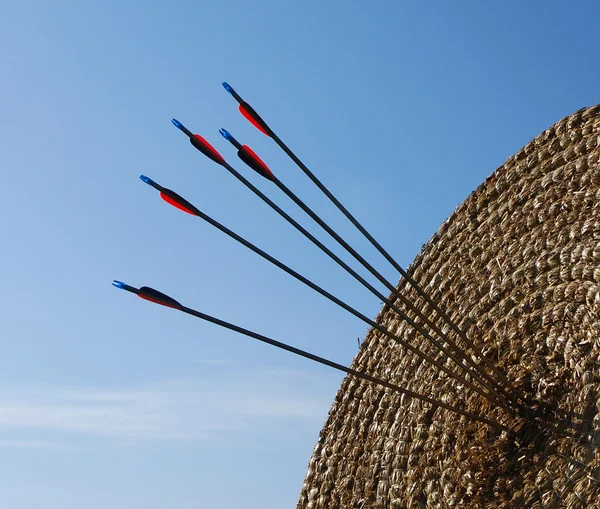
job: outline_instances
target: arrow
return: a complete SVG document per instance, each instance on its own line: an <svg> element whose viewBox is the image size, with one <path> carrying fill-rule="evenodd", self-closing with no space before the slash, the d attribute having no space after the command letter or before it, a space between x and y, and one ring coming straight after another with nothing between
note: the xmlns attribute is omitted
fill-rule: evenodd
<svg viewBox="0 0 600 509"><path fill-rule="evenodd" d="M520 403L511 399L511 395L507 395L500 384L487 374L428 318L390 283L293 193L284 184L279 181L268 167L251 148L246 145L241 145L226 129L221 129L219 133L238 149L238 157L263 177L273 182L302 208L311 217L377 278L398 298L421 318L431 328L450 345L454 348L457 354L478 373L482 375L487 381L486 383L461 362L413 320L403 313L385 297L379 297L386 302L390 302L391 307L398 315L427 339L431 343L449 357L468 373L492 394L496 399L495 403L506 409L506 404L497 400L503 399L521 409ZM374 288L345 264L321 243L317 240L248 181L218 154L218 163L225 168L245 185L327 254L337 262L362 283ZM177 120L173 118L172 123L188 136L192 140L204 140L208 144L200 135L194 135ZM217 151L209 145L210 149L204 146L201 150L192 141L193 145L206 155ZM491 400L488 394L477 389L472 389L487 398ZM464 381L469 387L473 387L471 383ZM215 158L209 155L210 159L216 162Z"/></svg>
<svg viewBox="0 0 600 509"><path fill-rule="evenodd" d="M483 385L497 396L507 398L518 407L521 407L519 401L510 399L499 382L494 379L474 361L432 321L353 248L294 193L278 179L272 171L247 145L241 145L226 129L220 129L221 135L237 148L240 159L262 176L271 181L301 208L310 217L375 277L397 298L418 316L440 337L454 349L457 355L488 381L484 382L439 343L429 335L422 333L427 339ZM385 302L404 320L420 332L420 328L388 299L377 292L377 296ZM349 271L344 263L342 267L356 278L355 271ZM360 277L359 281L364 284L364 280ZM339 258L335 257L338 263Z"/></svg>
<svg viewBox="0 0 600 509"><path fill-rule="evenodd" d="M234 147L238 149L237 155L241 160L260 175L269 180L274 181L275 177L270 169L251 148L246 145L241 145L229 132L224 129L220 129L219 131L221 135L231 143Z"/></svg>
<svg viewBox="0 0 600 509"><path fill-rule="evenodd" d="M468 381L464 380L467 385L480 394L506 409L506 403L521 407L520 403L511 399L499 384L484 371L449 338L438 327L404 296L349 245L294 194L278 180L269 168L249 146L240 144L226 129L220 129L221 135L237 148L240 159L265 178L273 182L297 203L323 228L375 276L398 298L421 318L426 324L455 349L457 357L451 353L420 326L380 293L375 294L389 305L399 316L482 385L490 394L483 392ZM304 235L339 264L361 283L371 290L376 290L346 264L309 233L240 174L218 153L218 163L225 168ZM173 118L172 123L188 136L192 140L200 139L209 144L199 135L194 135L177 120ZM201 150L193 141L192 144L204 154L217 152L211 145L209 150L203 145ZM473 367L475 371L483 376L488 381L483 381L477 374L458 360L457 356ZM214 157L209 156L213 161L217 162Z"/></svg>
<svg viewBox="0 0 600 509"><path fill-rule="evenodd" d="M483 391L461 376L393 333L371 319L321 287L237 234L200 210L176 193L158 184L142 174L139 179L161 192L161 197L168 203L183 211L197 216L290 275L337 305L407 349L424 360L435 366L452 378L464 384L493 403L498 405L510 411L505 405L494 398L495 394L490 395ZM428 338L428 333L417 324L411 320L411 325Z"/></svg>
<svg viewBox="0 0 600 509"><path fill-rule="evenodd" d="M161 186L151 179L144 175L140 175L140 179L160 192L160 196L164 201L177 208L191 215L198 215L202 213L199 210L186 200L179 195L168 189Z"/></svg>
<svg viewBox="0 0 600 509"><path fill-rule="evenodd" d="M223 82L222 84L226 91L232 95L239 104L239 110L244 117L249 121L260 131L264 134L270 137L274 136L273 132L267 124L253 108L239 96L231 86L227 82Z"/></svg>
<svg viewBox="0 0 600 509"><path fill-rule="evenodd" d="M355 370L324 358L286 344L204 313L184 306L165 294L149 287L136 288L116 280L112 284L118 288L133 293L146 300L169 307L257 340L270 345L335 369L408 396L442 408L452 412L488 425L502 432L513 434L511 429L496 422L426 396L419 394L363 372Z"/></svg>
<svg viewBox="0 0 600 509"><path fill-rule="evenodd" d="M457 350L457 355L467 363L473 366L477 372L472 371L470 367L466 366L456 357L405 314L390 300L383 295L305 229L246 179L230 165L225 161L220 164L301 233L376 296L389 305L397 314L403 320L429 340L433 345L450 358L461 368L488 390L489 394L475 388L475 391L499 405L504 409L509 410L505 403L512 403L500 386L500 393L496 392L499 385L492 379L493 388L478 376L479 366L465 354L433 323L417 308L409 301L394 287L388 283L388 288L415 312L429 326L441 337ZM240 144L225 128L218 131L238 149L238 157L266 179L276 181L275 177L269 168L249 146ZM183 130L189 137L192 133L183 127ZM483 372L484 377L490 378L487 373ZM468 387L473 387L468 381Z"/></svg>
<svg viewBox="0 0 600 509"><path fill-rule="evenodd" d="M265 134L274 140L277 144L344 215L380 253L406 280L414 289L459 336L496 375L516 396L526 403L533 403L523 395L491 361L484 356L481 350L466 335L447 314L429 296L418 284L374 238L325 186L273 131L260 116L227 82L221 83L226 91L230 93L239 104L240 112L254 125Z"/></svg>
<svg viewBox="0 0 600 509"><path fill-rule="evenodd" d="M116 287L136 294L139 297L145 300L174 309L181 309L182 305L174 299L154 289L145 286L138 289L117 280L113 280L112 284Z"/></svg>
<svg viewBox="0 0 600 509"><path fill-rule="evenodd" d="M197 134L194 134L186 128L178 120L173 118L171 121L177 128L186 134L189 138L192 145L205 155L211 159L218 164L223 165L225 162L223 158L214 147L207 142L203 137Z"/></svg>

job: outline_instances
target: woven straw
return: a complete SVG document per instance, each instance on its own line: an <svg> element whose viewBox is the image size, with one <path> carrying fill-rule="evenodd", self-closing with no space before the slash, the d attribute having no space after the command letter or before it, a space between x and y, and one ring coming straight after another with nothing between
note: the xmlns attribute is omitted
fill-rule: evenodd
<svg viewBox="0 0 600 509"><path fill-rule="evenodd" d="M600 106L580 110L546 130L506 162L460 205L419 254L408 271L515 385L531 397L551 406L550 418L558 423L561 410L569 413L571 425L553 433L540 426L524 426L524 421L499 408L372 329L367 335L352 366L412 390L492 419L517 430L517 440L488 426L349 376L343 381L313 453L298 504L300 509L464 507L600 508L600 190ZM377 321L440 361L447 361L386 306L378 315ZM403 280L398 288L457 342L461 342Z"/></svg>

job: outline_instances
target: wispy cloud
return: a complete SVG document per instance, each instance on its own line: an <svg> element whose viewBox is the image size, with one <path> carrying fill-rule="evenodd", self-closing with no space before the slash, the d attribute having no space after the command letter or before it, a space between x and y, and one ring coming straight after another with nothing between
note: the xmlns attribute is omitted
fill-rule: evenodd
<svg viewBox="0 0 600 509"><path fill-rule="evenodd" d="M207 365L219 365L232 364L233 362L231 361L219 359L195 359L190 361L196 364Z"/></svg>
<svg viewBox="0 0 600 509"><path fill-rule="evenodd" d="M0 431L18 431L20 439L26 431L71 433L110 437L128 440L214 440L233 432L249 432L262 429L266 420L292 420L307 426L321 423L325 417L335 390L331 379L325 379L295 371L265 371L258 376L240 383L240 376L236 377L237 382L226 376L204 380L200 379L171 381L139 387L103 388L64 386L46 386L24 387L0 391ZM51 443L23 440L7 441L0 446L44 447Z"/></svg>
<svg viewBox="0 0 600 509"><path fill-rule="evenodd" d="M0 440L0 448L4 448L8 447L15 448L24 448L33 449L55 447L58 445L56 442L47 441L43 440Z"/></svg>

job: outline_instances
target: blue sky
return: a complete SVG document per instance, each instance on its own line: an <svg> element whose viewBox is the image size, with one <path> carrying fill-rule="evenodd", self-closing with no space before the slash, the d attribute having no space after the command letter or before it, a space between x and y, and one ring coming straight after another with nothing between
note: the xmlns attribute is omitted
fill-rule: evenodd
<svg viewBox="0 0 600 509"><path fill-rule="evenodd" d="M200 208L371 316L375 316L381 304L221 169L197 153L169 121L173 116L206 138L245 174L249 175L218 131L222 126L257 152L273 170L393 282L398 276L268 139L244 121L219 83L225 79L252 104L321 179L403 265L407 266L439 225L489 173L542 130L576 109L598 103L598 42L596 26L600 5L593 1L474 2L275 2L23 1L0 5L0 140L0 168L5 186L0 211L4 289L0 317L0 506L15 509L144 508L278 509L295 505L313 446L342 376L179 313L149 304L111 287L111 279L155 287L190 306L344 363L351 363L366 326L197 219L170 208L137 177L143 173L186 197ZM260 177L248 176L314 232L309 221Z"/></svg>

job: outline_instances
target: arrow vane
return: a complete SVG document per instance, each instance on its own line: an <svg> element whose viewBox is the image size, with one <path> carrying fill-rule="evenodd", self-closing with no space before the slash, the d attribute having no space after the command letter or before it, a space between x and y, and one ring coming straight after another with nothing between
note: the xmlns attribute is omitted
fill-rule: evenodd
<svg viewBox="0 0 600 509"><path fill-rule="evenodd" d="M229 132L224 129L220 129L219 131L223 137L229 141L232 145L238 149L237 155L242 161L255 171L268 180L274 181L275 177L269 168L251 148L246 145L241 145Z"/></svg>
<svg viewBox="0 0 600 509"><path fill-rule="evenodd" d="M416 393L374 376L353 369L305 351L275 340L268 337L182 305L174 299L150 287L135 288L119 281L114 281L113 286L136 294L145 300L178 310L190 315L252 338L270 345L316 362L387 388L449 411L486 424L502 432L512 433L511 429L496 422L445 403L441 401Z"/></svg>
<svg viewBox="0 0 600 509"><path fill-rule="evenodd" d="M213 146L209 143L200 135L191 133L182 123L175 119L172 119L172 123L180 130L186 134L189 138L192 145L205 155L211 159L218 164L223 165L225 162L223 158Z"/></svg>
<svg viewBox="0 0 600 509"><path fill-rule="evenodd" d="M145 300L161 305L175 309L180 309L182 308L181 304L174 299L161 292L149 287L144 286L138 289L115 279L112 283L115 287L128 291L135 294L139 297Z"/></svg>
<svg viewBox="0 0 600 509"><path fill-rule="evenodd" d="M260 131L267 136L273 137L274 133L262 118L248 103L243 100L227 82L223 82L222 84L226 91L230 93L239 104L239 110L242 115Z"/></svg>

